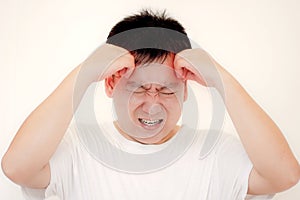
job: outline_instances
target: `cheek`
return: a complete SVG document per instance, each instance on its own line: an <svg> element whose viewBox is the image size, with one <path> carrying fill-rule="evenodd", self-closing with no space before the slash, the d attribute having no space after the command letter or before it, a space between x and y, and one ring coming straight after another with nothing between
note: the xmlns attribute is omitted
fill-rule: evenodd
<svg viewBox="0 0 300 200"><path fill-rule="evenodd" d="M119 92L114 94L113 99L114 105L116 112L120 115L124 116L130 114L132 114L131 113L135 106L134 101L131 101L131 97L127 94L129 93L124 92L121 90L119 90Z"/></svg>
<svg viewBox="0 0 300 200"><path fill-rule="evenodd" d="M175 100L169 101L164 104L164 106L168 113L168 116L169 120L178 122L176 121L180 118L181 112L181 105L178 101L177 99Z"/></svg>
<svg viewBox="0 0 300 200"><path fill-rule="evenodd" d="M129 113L131 113L131 115L142 105L142 101L137 99L138 98L136 98L132 96L129 98L128 104L126 105L128 105Z"/></svg>
<svg viewBox="0 0 300 200"><path fill-rule="evenodd" d="M131 95L128 99L129 101L129 105L135 106L139 105L143 103L143 98L142 98L139 96L135 95Z"/></svg>
<svg viewBox="0 0 300 200"><path fill-rule="evenodd" d="M164 104L167 109L172 111L173 110L181 110L181 108L183 104L183 98L181 96L177 96L172 98L166 99L165 98Z"/></svg>

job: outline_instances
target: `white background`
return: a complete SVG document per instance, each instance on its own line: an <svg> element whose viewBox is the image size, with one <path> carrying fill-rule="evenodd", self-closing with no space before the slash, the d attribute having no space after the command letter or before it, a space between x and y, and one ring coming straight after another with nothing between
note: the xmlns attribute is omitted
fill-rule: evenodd
<svg viewBox="0 0 300 200"><path fill-rule="evenodd" d="M0 7L0 114L0 157L2 157L17 130L26 117L42 100L46 98L70 71L81 62L98 46L103 43L111 27L125 16L134 13L142 8L167 9L168 13L177 19L185 26L189 36L206 50L219 62L237 78L250 94L272 117L283 132L296 156L300 161L300 135L299 131L300 117L300 93L300 58L300 3L296 0L229 0L225 1L209 0L186 1L138 0L117 1L67 0L0 0ZM0 199L18 200L22 199L19 187L11 182L0 171ZM292 200L300 198L300 183L293 188L276 196L276 200Z"/></svg>

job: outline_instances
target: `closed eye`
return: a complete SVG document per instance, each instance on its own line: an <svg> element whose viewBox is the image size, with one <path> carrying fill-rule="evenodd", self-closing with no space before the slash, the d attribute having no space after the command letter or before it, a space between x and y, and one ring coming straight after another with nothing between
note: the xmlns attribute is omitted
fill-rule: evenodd
<svg viewBox="0 0 300 200"><path fill-rule="evenodd" d="M142 86L141 86L137 88L132 90L133 93L138 94L145 93L147 90Z"/></svg>
<svg viewBox="0 0 300 200"><path fill-rule="evenodd" d="M139 94L147 92L145 90L141 91L139 91L135 90L137 91L132 91L134 92L132 93Z"/></svg>
<svg viewBox="0 0 300 200"><path fill-rule="evenodd" d="M160 94L167 95L174 95L176 93L174 92L159 92Z"/></svg>

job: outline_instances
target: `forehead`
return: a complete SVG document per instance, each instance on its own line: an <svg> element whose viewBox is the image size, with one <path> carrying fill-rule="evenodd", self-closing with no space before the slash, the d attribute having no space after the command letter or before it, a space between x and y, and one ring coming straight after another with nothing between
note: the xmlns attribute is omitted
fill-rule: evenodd
<svg viewBox="0 0 300 200"><path fill-rule="evenodd" d="M147 56L140 59L142 61L138 63L137 62L136 67L138 67L155 63L160 64L167 65L165 66L173 67L173 63L175 56L175 54L170 52L166 55L161 55L155 58L151 58L153 57L149 55L149 57Z"/></svg>
<svg viewBox="0 0 300 200"><path fill-rule="evenodd" d="M142 65L137 66L132 74L127 81L127 84L138 84L140 85L152 83L159 84L164 86L172 84L180 83L182 81L176 77L173 66L173 60L171 60L169 56L163 63L155 62L149 63Z"/></svg>

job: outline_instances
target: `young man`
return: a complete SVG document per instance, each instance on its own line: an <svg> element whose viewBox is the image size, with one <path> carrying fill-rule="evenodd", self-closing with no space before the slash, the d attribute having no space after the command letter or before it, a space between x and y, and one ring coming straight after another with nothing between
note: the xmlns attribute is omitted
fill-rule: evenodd
<svg viewBox="0 0 300 200"><path fill-rule="evenodd" d="M3 172L13 181L22 186L25 196L29 199L41 199L55 195L62 199L201 199L243 199L248 195L262 195L273 194L290 188L299 181L300 168L280 130L270 118L252 99L232 75L210 57L207 53L200 49L192 49L183 27L177 21L162 14L156 14L146 10L138 14L126 18L113 27L106 43L99 48L83 63L72 71L49 97L31 113L19 130L2 161ZM182 113L183 102L188 98L187 87L187 80L192 80L204 86L211 87L219 92L234 124L242 143L227 135L223 135L212 145L208 154L200 159L199 155L206 135L215 132L198 131L191 127L176 125ZM77 121L82 110L78 107L89 86L98 81L105 81L106 94L113 99L117 119L106 126L102 132L93 125ZM77 123L70 125L72 118ZM190 116L191 122L194 116Z"/></svg>

